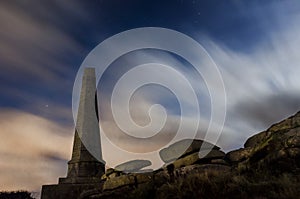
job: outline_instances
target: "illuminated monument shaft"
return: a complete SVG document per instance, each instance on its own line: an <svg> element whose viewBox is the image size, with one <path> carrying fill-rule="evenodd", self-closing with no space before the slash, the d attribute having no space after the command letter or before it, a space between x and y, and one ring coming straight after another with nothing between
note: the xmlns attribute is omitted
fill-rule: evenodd
<svg viewBox="0 0 300 199"><path fill-rule="evenodd" d="M98 112L96 87L95 68L86 68L83 75L81 92L74 138L72 157L68 164L68 172L66 178L60 178L58 184L50 185L43 185L41 199L56 199L77 198L83 192L88 190L101 188L103 181L100 180L105 171L105 163L102 159Z"/></svg>
<svg viewBox="0 0 300 199"><path fill-rule="evenodd" d="M97 100L95 70L94 68L86 68L83 75L82 84L79 107L78 109L77 120L74 139L72 158L68 164L68 174L67 178L71 178L82 177L88 177L101 176L104 172L104 162L102 158L100 137L99 124Z"/></svg>

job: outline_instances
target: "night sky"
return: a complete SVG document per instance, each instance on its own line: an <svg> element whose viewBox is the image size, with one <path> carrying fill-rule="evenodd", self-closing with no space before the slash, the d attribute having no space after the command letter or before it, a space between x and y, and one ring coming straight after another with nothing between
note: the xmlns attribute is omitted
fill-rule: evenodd
<svg viewBox="0 0 300 199"><path fill-rule="evenodd" d="M227 109L224 130L217 144L225 151L241 147L249 136L265 129L274 123L300 110L300 25L300 4L297 0L285 1L278 0L270 1L242 1L236 0L224 1L176 0L110 0L60 1L56 0L4 1L0 2L0 128L0 190L14 190L23 189L39 192L42 184L56 183L58 178L66 175L66 162L70 159L74 130L74 123L72 115L72 93L74 81L78 70L86 56L100 43L111 36L130 29L144 27L161 27L176 30L193 38L203 46L217 65L223 78L227 99ZM171 53L157 50L141 50L124 55L114 62L98 85L100 114L103 118L103 127L112 128L110 116L106 116L110 92L114 84L124 71L138 64L146 63L151 60L172 65L187 74L194 74L193 66ZM175 97L166 89L150 86L139 90L133 98L132 117L142 124L148 121L147 112L148 104L158 103L164 106L173 121L180 112ZM207 90L201 77L191 82L201 100L200 108L203 112L204 121L210 117L210 107ZM107 157L103 148L104 157L112 165L121 163L117 156ZM122 146L131 145L131 142L123 141ZM145 150L138 147L135 150Z"/></svg>

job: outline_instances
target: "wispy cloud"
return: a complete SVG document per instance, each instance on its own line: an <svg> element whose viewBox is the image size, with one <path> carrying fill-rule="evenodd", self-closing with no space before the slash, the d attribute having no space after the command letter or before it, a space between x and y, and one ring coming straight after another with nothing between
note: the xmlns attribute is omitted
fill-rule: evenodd
<svg viewBox="0 0 300 199"><path fill-rule="evenodd" d="M82 59L81 54L84 50L82 44L75 39L69 31L76 29L76 24L83 23L89 19L89 14L78 2L68 3L57 1L47 2L33 1L27 2L19 1L15 3L7 1L0 2L0 64L1 70L0 77L1 85L0 83L1 95L0 102L1 106L20 108L29 112L36 114L64 123L72 123L71 104L71 96L73 84L73 80L77 66L75 64L78 60Z"/></svg>
<svg viewBox="0 0 300 199"><path fill-rule="evenodd" d="M0 114L0 123L1 127L0 140L0 161L1 179L0 177L1 190L9 190L24 189L32 191L39 191L41 184L56 183L58 176L64 176L66 172L66 168L65 166L71 155L72 143L72 135L68 132L72 132L72 128L58 125L44 118L28 113L10 109L1 109Z"/></svg>
<svg viewBox="0 0 300 199"><path fill-rule="evenodd" d="M36 1L35 3L31 2L15 4L11 4L8 2L2 2L0 9L0 25L1 23L0 40L1 45L0 47L1 67L3 72L1 76L4 77L8 77L7 73L14 75L15 78L22 79L30 77L34 78L38 81L45 81L62 80L59 75L71 72L70 68L66 67L63 62L60 61L65 55L74 56L83 48L78 43L63 30L59 28L57 22L53 22L49 19L46 21L42 19L45 14L48 18L56 18L55 13L45 12L40 12L44 9L50 10L52 9ZM57 2L57 6L64 6L60 4L64 4ZM66 6L65 8L70 8L70 6Z"/></svg>

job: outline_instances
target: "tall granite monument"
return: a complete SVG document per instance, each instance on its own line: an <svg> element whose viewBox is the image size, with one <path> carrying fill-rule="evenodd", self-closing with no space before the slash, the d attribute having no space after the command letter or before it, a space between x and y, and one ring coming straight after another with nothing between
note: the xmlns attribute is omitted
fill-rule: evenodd
<svg viewBox="0 0 300 199"><path fill-rule="evenodd" d="M90 190L95 188L99 188L102 186L101 177L105 171L105 163L102 158L100 135L98 110L97 103L95 68L85 68L83 77L76 125L74 139L72 157L68 164L68 172L66 178L60 178L58 184L54 185L44 185L42 188L42 199L78 198L79 195L86 190Z"/></svg>

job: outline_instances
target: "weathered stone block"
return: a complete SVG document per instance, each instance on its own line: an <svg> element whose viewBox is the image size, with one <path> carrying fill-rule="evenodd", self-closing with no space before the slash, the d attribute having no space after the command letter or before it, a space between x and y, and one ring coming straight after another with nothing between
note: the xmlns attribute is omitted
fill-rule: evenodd
<svg viewBox="0 0 300 199"><path fill-rule="evenodd" d="M235 163L243 161L249 158L253 150L254 149L249 147L247 148L243 148L236 150L230 152L225 155L225 159L229 161L230 162Z"/></svg>
<svg viewBox="0 0 300 199"><path fill-rule="evenodd" d="M143 184L141 183L151 182L153 179L153 173L142 173L138 174L134 174L134 175L136 179L137 184Z"/></svg>
<svg viewBox="0 0 300 199"><path fill-rule="evenodd" d="M130 174L126 175L124 175L117 177L109 179L108 180L104 182L103 189L103 191L107 190L111 190L126 186L135 185L135 179L134 175Z"/></svg>
<svg viewBox="0 0 300 199"><path fill-rule="evenodd" d="M287 150L289 157L294 158L300 158L300 148L291 148L287 149Z"/></svg>
<svg viewBox="0 0 300 199"><path fill-rule="evenodd" d="M292 137L291 137L286 140L285 145L288 147L300 147L300 136L296 137L296 136Z"/></svg>
<svg viewBox="0 0 300 199"><path fill-rule="evenodd" d="M196 152L181 158L176 160L171 164L173 164L175 169L178 168L180 168L186 166L192 165L205 160L216 159L223 158L225 155L225 153L221 151L217 150L211 150L206 156L202 158L199 158L199 152Z"/></svg>
<svg viewBox="0 0 300 199"><path fill-rule="evenodd" d="M189 174L193 174L193 175L197 173L199 174L208 173L218 174L219 173L229 172L231 168L231 167L226 165L210 164L204 164L200 165L191 165L184 167L179 168L173 171L175 172L177 177L180 176L184 176Z"/></svg>

